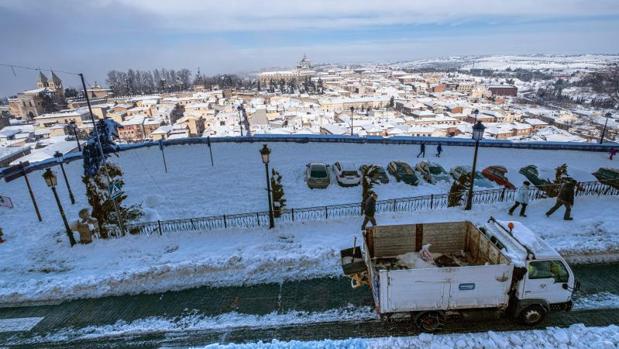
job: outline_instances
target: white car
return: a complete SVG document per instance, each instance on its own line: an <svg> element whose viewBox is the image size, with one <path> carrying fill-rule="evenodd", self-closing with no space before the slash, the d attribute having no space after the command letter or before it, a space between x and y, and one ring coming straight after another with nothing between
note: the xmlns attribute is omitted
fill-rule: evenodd
<svg viewBox="0 0 619 349"><path fill-rule="evenodd" d="M333 164L333 170L335 174L336 179L339 185L344 186L355 186L360 184L361 180L361 176L356 165L352 163L340 162L339 161Z"/></svg>

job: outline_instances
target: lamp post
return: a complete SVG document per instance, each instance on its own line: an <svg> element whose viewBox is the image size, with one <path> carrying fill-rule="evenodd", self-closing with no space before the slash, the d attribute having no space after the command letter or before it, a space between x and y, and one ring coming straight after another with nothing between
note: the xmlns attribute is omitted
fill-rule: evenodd
<svg viewBox="0 0 619 349"><path fill-rule="evenodd" d="M351 117L351 136L353 136L353 131L354 115L354 107L352 106L350 107Z"/></svg>
<svg viewBox="0 0 619 349"><path fill-rule="evenodd" d="M600 140L600 144L602 144L604 140L605 135L607 128L608 121L611 117L612 116L610 112L609 112L605 114L605 118L606 118L605 122L601 136Z"/></svg>
<svg viewBox="0 0 619 349"><path fill-rule="evenodd" d="M68 238L71 246L75 245L76 242L74 238L65 215L64 211L58 196L56 189L57 182L57 178L53 172L49 168L43 173L43 177L46 183L51 189L55 198L56 202L62 218Z"/></svg>
<svg viewBox="0 0 619 349"><path fill-rule="evenodd" d="M72 130L77 143L79 153L80 152L82 152L81 144L80 144L77 131L77 126L75 122L75 120L71 120L69 124L71 129Z"/></svg>
<svg viewBox="0 0 619 349"><path fill-rule="evenodd" d="M274 228L274 219L272 206L271 189L269 171L269 160L271 151L265 143L260 151L261 156L263 162L265 166L267 186L267 191L269 210L269 229Z"/></svg>
<svg viewBox="0 0 619 349"><path fill-rule="evenodd" d="M54 156L61 169L64 179L69 195L71 203L71 204L75 204L75 199L71 189L70 184L67 177L66 172L64 168L64 163L63 165L64 158L63 154L58 151L54 152Z"/></svg>
<svg viewBox="0 0 619 349"><path fill-rule="evenodd" d="M475 119L474 121L476 124L478 116L479 112L478 108L477 110L476 108L473 112L474 116L475 114Z"/></svg>
<svg viewBox="0 0 619 349"><path fill-rule="evenodd" d="M475 146L473 162L471 175L471 179L467 201L465 208L465 210L470 210L472 207L473 192L475 175L476 173L476 168L478 151L479 143L483 139L483 135L485 127L482 123L478 121L473 127L473 134L472 139L475 140Z"/></svg>

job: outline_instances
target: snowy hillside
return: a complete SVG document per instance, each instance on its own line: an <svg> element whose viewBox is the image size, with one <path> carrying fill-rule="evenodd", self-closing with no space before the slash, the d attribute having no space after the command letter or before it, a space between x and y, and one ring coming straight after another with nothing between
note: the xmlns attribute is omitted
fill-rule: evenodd
<svg viewBox="0 0 619 349"><path fill-rule="evenodd" d="M606 66L611 63L615 63L619 61L619 55L600 55L588 54L586 55L573 55L569 56L555 55L525 55L495 56L466 56L462 57L458 56L452 57L418 60L393 64L392 66L399 69L448 68L457 68L466 70L475 69L502 70L510 69L514 70L518 69L548 71L570 73L576 71L589 71L598 70Z"/></svg>

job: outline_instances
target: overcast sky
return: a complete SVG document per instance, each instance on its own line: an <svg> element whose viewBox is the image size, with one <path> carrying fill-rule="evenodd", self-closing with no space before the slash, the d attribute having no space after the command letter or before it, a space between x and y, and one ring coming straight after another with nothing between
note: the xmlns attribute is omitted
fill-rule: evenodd
<svg viewBox="0 0 619 349"><path fill-rule="evenodd" d="M423 1L401 0L378 1L348 0L217 0L0 0L0 29L2 36L0 63L10 63L62 70L84 72L89 82L105 80L106 72L112 69L150 69L158 67L198 69L207 74L248 71L271 67L292 66L305 53L314 62L389 62L410 59L457 55L550 53L555 54L599 53L619 53L619 0L439 0ZM33 87L36 73L0 67L0 95L11 95L21 90ZM59 74L68 86L77 86L76 78Z"/></svg>

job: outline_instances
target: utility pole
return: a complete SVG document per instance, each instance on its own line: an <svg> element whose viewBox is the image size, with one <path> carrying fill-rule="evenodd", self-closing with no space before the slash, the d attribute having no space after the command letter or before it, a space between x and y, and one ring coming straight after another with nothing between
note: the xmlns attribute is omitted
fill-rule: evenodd
<svg viewBox="0 0 619 349"><path fill-rule="evenodd" d="M605 136L605 135L607 128L608 121L611 117L613 115L609 112L605 114L605 118L606 118L605 122L601 136L600 140L600 144L603 144Z"/></svg>
<svg viewBox="0 0 619 349"><path fill-rule="evenodd" d="M353 131L354 115L354 107L352 106L350 107L351 115L351 134L349 135L353 136Z"/></svg>

